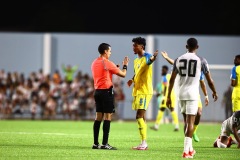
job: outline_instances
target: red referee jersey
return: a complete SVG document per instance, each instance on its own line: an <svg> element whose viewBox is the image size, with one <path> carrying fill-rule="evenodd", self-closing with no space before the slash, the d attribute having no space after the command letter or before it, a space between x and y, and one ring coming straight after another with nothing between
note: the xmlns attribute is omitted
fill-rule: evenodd
<svg viewBox="0 0 240 160"><path fill-rule="evenodd" d="M107 89L113 86L112 79L112 75L115 74L119 73L120 69L111 61L105 58L99 57L92 62L91 69L94 82L94 88L97 89Z"/></svg>

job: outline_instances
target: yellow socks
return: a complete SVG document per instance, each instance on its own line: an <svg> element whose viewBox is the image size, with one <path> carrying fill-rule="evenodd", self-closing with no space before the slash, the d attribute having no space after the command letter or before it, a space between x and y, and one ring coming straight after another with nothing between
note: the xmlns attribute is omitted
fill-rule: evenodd
<svg viewBox="0 0 240 160"><path fill-rule="evenodd" d="M142 140L146 140L147 134L147 126L144 120L142 119L144 118L139 118L137 119L139 131L141 139Z"/></svg>
<svg viewBox="0 0 240 160"><path fill-rule="evenodd" d="M159 109L158 113L155 123L155 125L159 125L161 121L162 117L163 119L164 112L160 110Z"/></svg>

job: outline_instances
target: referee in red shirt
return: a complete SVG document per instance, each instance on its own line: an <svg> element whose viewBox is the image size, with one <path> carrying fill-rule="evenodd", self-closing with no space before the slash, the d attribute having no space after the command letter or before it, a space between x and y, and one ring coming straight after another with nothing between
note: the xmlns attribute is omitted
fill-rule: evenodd
<svg viewBox="0 0 240 160"><path fill-rule="evenodd" d="M129 58L125 57L122 63L123 67L122 66L122 70L115 64L111 61L110 62L109 58L111 55L111 47L109 44L105 43L101 43L98 48L99 56L98 58L97 58L92 62L91 69L94 82L94 87L95 89L94 96L96 107L96 115L95 120L93 126L94 139L94 143L92 147L92 149L103 149L116 150L117 148L109 145L108 140L112 115L115 111L114 110L114 96L112 79L112 75L115 74L121 77L125 77L126 75ZM100 126L103 119L103 134L102 145L100 145L98 141Z"/></svg>

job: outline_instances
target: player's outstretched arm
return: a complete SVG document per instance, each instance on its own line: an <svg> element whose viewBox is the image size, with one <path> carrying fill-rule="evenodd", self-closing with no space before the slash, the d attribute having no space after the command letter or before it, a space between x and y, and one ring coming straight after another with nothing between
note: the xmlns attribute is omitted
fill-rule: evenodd
<svg viewBox="0 0 240 160"><path fill-rule="evenodd" d="M204 80L200 80L200 85L202 90L205 97L205 105L206 107L209 103L209 101L206 87Z"/></svg>
<svg viewBox="0 0 240 160"><path fill-rule="evenodd" d="M172 102L171 101L171 93L174 85L175 79L177 75L177 74L174 70L171 74L171 78L170 78L168 91L166 104L168 108L172 107L172 103L171 105Z"/></svg>
<svg viewBox="0 0 240 160"><path fill-rule="evenodd" d="M205 73L206 80L207 78L208 85L212 91L212 93L213 91L212 96L215 102L218 98L218 95L217 95L213 80L212 79L210 73L210 72L206 74Z"/></svg>
<svg viewBox="0 0 240 160"><path fill-rule="evenodd" d="M116 74L121 77L125 77L127 73L127 67L129 62L129 58L127 56L125 57L124 58L124 59L122 63L123 67L122 70L118 71L120 72ZM116 66L119 67L119 65Z"/></svg>
<svg viewBox="0 0 240 160"><path fill-rule="evenodd" d="M238 132L237 127L232 126L234 127L232 127L233 133L233 134L235 138L238 143L237 149L238 148L240 148L240 137L238 136Z"/></svg>
<svg viewBox="0 0 240 160"><path fill-rule="evenodd" d="M158 54L158 50L156 50L153 55L150 59L152 62L156 60Z"/></svg>
<svg viewBox="0 0 240 160"><path fill-rule="evenodd" d="M166 59L172 66L174 62L174 60L169 57L167 53L168 52L162 51L161 53L164 59Z"/></svg>

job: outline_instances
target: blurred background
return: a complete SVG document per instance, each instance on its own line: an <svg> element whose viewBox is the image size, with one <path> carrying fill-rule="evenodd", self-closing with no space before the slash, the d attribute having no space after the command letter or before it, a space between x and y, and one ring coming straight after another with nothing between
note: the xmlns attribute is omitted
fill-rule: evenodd
<svg viewBox="0 0 240 160"><path fill-rule="evenodd" d="M53 1L34 1L30 2L22 1L9 1L2 3L0 13L0 81L0 119L59 119L86 120L93 119L95 115L95 109L93 95L92 77L90 67L92 62L98 55L97 46L104 41L112 46L112 54L110 59L117 64L121 64L124 56L129 56L130 61L126 78L114 78L114 83L116 95L116 120L135 120L135 112L131 108L131 88L126 86L127 80L133 77L133 63L134 55L132 49L132 38L139 36L147 38L147 46L146 51L152 53L156 50L168 52L169 56L173 59L186 52L186 40L191 37L198 38L199 46L198 55L207 58L219 97L218 102L212 102L210 89L208 92L210 99L209 107L203 107L202 121L213 122L222 122L228 115L225 113L230 112L231 107L228 103L230 92L224 93L229 90L231 70L234 57L240 52L240 24L239 20L240 11L234 1L229 2L223 1L200 2L190 1L179 2L169 1L161 1L155 2L147 1L113 2L101 1L78 1L74 0L62 1L51 0ZM154 88L161 79L161 68L163 64L172 67L159 55L157 60L154 64L154 78L153 82ZM154 120L156 116L158 108L156 96L154 96L147 112L147 119ZM178 107L179 120L183 120ZM70 78L65 77L70 74Z"/></svg>

